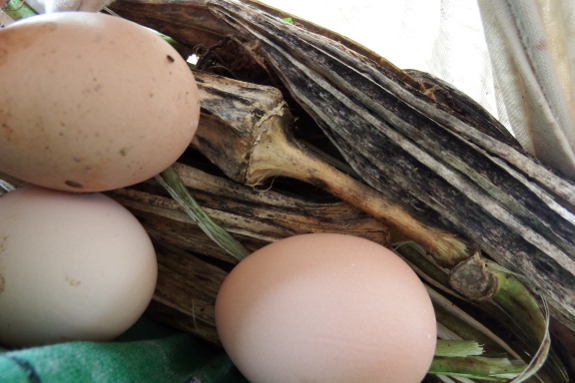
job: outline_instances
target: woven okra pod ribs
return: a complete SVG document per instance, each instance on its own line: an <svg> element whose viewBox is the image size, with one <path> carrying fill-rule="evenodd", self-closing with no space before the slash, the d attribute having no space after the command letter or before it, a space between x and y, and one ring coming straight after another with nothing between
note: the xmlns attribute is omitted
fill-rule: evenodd
<svg viewBox="0 0 575 383"><path fill-rule="evenodd" d="M202 116L195 140L173 169L207 214L250 252L278 239L299 233L336 232L362 236L392 248L413 266L428 287L436 312L441 340L473 340L482 345L486 354L505 355L505 360L519 361L525 374L491 373L500 381L568 382L569 355L560 342L549 343L549 321L558 335L575 331L575 216L575 184L524 152L503 126L466 95L425 73L400 70L383 58L344 37L254 1L194 0L172 2L119 0L110 5L109 11L169 36L184 58L194 54L200 59L193 69L201 94ZM127 207L140 219L157 245L161 274L149 315L218 344L214 321L214 303L218 288L238 259L210 239L156 179L108 193ZM436 354L433 367L437 376L456 372L472 382L482 372L473 373L458 360Z"/></svg>

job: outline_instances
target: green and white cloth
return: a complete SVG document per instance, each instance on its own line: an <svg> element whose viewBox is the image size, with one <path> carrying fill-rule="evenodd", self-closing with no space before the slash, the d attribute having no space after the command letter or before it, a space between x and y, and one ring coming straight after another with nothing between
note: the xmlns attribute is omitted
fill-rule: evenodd
<svg viewBox="0 0 575 383"><path fill-rule="evenodd" d="M189 334L179 332L146 318L142 317L133 327L113 342L74 342L10 351L0 347L0 382L8 383L158 383L249 383L240 374L222 349Z"/></svg>

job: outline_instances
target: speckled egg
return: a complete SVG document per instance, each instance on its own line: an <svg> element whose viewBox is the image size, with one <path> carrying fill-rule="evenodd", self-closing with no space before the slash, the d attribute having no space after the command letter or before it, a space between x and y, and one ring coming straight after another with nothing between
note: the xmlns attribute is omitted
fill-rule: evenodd
<svg viewBox="0 0 575 383"><path fill-rule="evenodd" d="M62 12L40 15L21 20L0 31L0 170L12 176L36 185L57 189L80 192L103 191L127 186L147 179L161 172L174 162L190 144L197 127L200 109L198 93L194 77L185 60L158 34L130 21L100 13L84 12Z"/></svg>

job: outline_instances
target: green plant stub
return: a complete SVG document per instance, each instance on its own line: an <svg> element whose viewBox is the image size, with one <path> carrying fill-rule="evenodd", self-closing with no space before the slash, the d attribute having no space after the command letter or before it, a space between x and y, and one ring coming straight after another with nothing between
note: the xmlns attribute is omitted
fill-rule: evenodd
<svg viewBox="0 0 575 383"><path fill-rule="evenodd" d="M2 11L3 11L14 20L17 20L36 15L37 13L29 6L22 0L10 0L2 7Z"/></svg>

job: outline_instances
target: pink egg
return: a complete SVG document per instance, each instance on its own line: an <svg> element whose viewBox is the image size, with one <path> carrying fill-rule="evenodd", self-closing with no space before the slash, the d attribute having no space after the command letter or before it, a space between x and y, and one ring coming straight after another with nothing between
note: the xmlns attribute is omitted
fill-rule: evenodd
<svg viewBox="0 0 575 383"><path fill-rule="evenodd" d="M253 383L267 382L282 383L294 382L417 383L423 379L432 361L436 342L436 320L431 300L423 284L410 266L394 253L381 245L359 237L337 234L306 234L283 239L258 250L237 265L225 280L217 297L215 312L217 329L223 345L229 356L246 378Z"/></svg>

